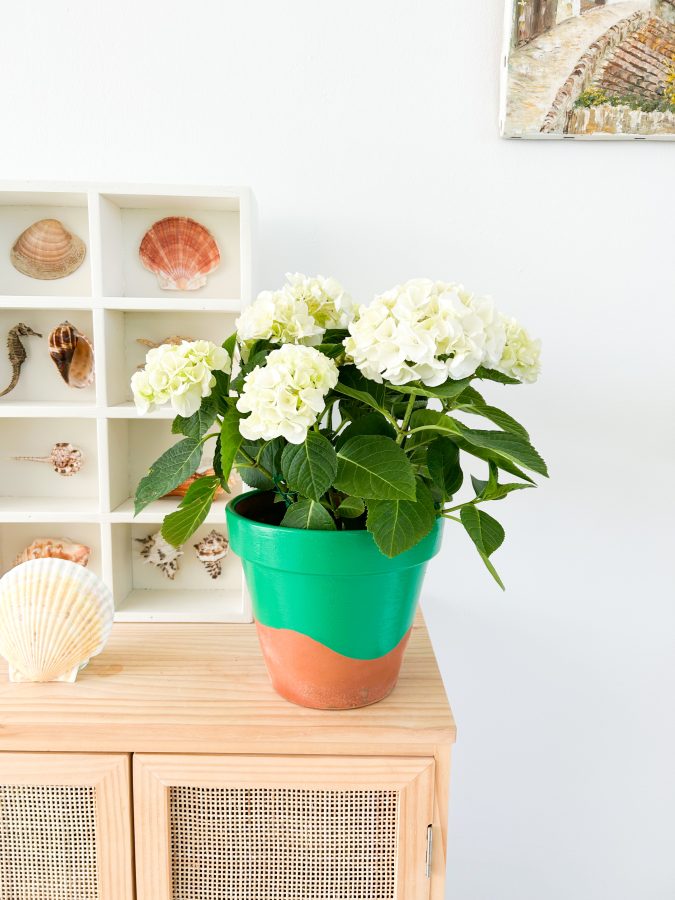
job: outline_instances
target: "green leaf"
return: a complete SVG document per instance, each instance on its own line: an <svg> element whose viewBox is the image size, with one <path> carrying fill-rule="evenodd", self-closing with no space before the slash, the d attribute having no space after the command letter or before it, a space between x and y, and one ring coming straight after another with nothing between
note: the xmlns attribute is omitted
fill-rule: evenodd
<svg viewBox="0 0 675 900"><path fill-rule="evenodd" d="M484 380L488 380L500 383L506 385L518 385L522 383L518 380L504 374L493 369L486 368L481 366L477 370L474 377Z"/></svg>
<svg viewBox="0 0 675 900"><path fill-rule="evenodd" d="M172 434L181 434L198 440L204 436L209 430L216 420L217 410L214 401L210 396L202 400L202 404L199 410L191 416L186 418L179 415L174 418L172 425Z"/></svg>
<svg viewBox="0 0 675 900"><path fill-rule="evenodd" d="M371 435L375 434L386 436L394 440L396 436L396 432L392 425L379 412L369 412L360 416L353 421L348 426L336 440L335 445L337 450L348 440L353 437L366 434Z"/></svg>
<svg viewBox="0 0 675 900"><path fill-rule="evenodd" d="M418 480L416 484L416 500L368 500L367 528L372 534L380 550L387 556L391 558L414 546L431 531L436 519L436 514L431 493L424 483Z"/></svg>
<svg viewBox="0 0 675 900"><path fill-rule="evenodd" d="M459 380L449 379L445 382L435 387L429 387L419 382L414 382L403 385L388 385L389 388L395 391L409 395L414 394L429 398L434 398L446 400L451 400L463 393L470 384L471 378Z"/></svg>
<svg viewBox="0 0 675 900"><path fill-rule="evenodd" d="M387 390L384 384L380 384L368 379L353 365L348 365L340 367L340 379L335 389L337 393L347 396L381 412L386 408L386 394Z"/></svg>
<svg viewBox="0 0 675 900"><path fill-rule="evenodd" d="M349 519L358 518L365 512L365 503L360 497L347 496L340 504L337 509L337 515L341 518L345 518Z"/></svg>
<svg viewBox="0 0 675 900"><path fill-rule="evenodd" d="M204 476L191 484L178 509L165 518L161 531L163 537L173 546L178 547L184 543L199 527L205 520L213 502L216 493L220 486L220 479L216 476Z"/></svg>
<svg viewBox="0 0 675 900"><path fill-rule="evenodd" d="M528 441L519 435L506 432L471 429L444 413L431 410L421 410L414 413L411 419L411 427L429 429L411 435L410 445L415 446L432 440L436 432L447 432L447 436L457 444L460 449L487 461L494 461L503 469L525 480L532 482L531 478L523 473L518 466L522 466L540 474L547 475L546 465L541 457Z"/></svg>
<svg viewBox="0 0 675 900"><path fill-rule="evenodd" d="M517 466L521 466L544 476L548 476L546 464L534 447L524 438L519 435L501 431L477 430L462 427L462 436L473 446L492 451Z"/></svg>
<svg viewBox="0 0 675 900"><path fill-rule="evenodd" d="M226 350L231 359L233 358L237 342L237 333L233 332L222 344L222 348Z"/></svg>
<svg viewBox="0 0 675 900"><path fill-rule="evenodd" d="M328 439L319 433L310 431L304 443L298 445L288 444L281 455L281 467L283 476L290 490L318 502L332 484L337 470L337 458L335 450Z"/></svg>
<svg viewBox="0 0 675 900"><path fill-rule="evenodd" d="M353 388L339 380L334 390L338 393L360 402L382 413L383 408L369 392Z"/></svg>
<svg viewBox="0 0 675 900"><path fill-rule="evenodd" d="M344 340L349 336L349 331L346 329L327 329L323 336L324 342L328 343L343 344Z"/></svg>
<svg viewBox="0 0 675 900"><path fill-rule="evenodd" d="M219 456L219 474L225 487L228 482L234 461L244 439L239 430L239 423L242 417L237 408L231 407L223 418L218 444Z"/></svg>
<svg viewBox="0 0 675 900"><path fill-rule="evenodd" d="M459 513L462 524L476 547L485 565L500 586L504 590L504 585L501 579L489 558L502 545L505 535L504 530L498 522L486 513L473 506L464 506Z"/></svg>
<svg viewBox="0 0 675 900"><path fill-rule="evenodd" d="M309 499L305 499L291 505L287 510L281 522L282 526L293 528L315 530L336 530L336 525L328 511L319 503Z"/></svg>
<svg viewBox="0 0 675 900"><path fill-rule="evenodd" d="M359 496L368 499L415 499L415 480L413 467L402 449L390 438L379 435L363 435L351 438L339 449L337 474L334 483L337 489L347 494Z"/></svg>
<svg viewBox="0 0 675 900"><path fill-rule="evenodd" d="M345 353L345 349L342 343L321 343L314 348L330 358L335 359L340 357Z"/></svg>
<svg viewBox="0 0 675 900"><path fill-rule="evenodd" d="M484 481L472 476L472 482L476 495L484 500L495 501L503 499L510 493L517 490L532 488L535 485L518 483L499 484L498 479L498 467L496 463L490 461L489 466L489 481Z"/></svg>
<svg viewBox="0 0 675 900"><path fill-rule="evenodd" d="M137 514L150 503L164 496L179 485L197 470L202 456L202 445L200 441L193 438L185 438L170 448L157 460L153 463L147 474L140 482L137 488L135 498L135 514Z"/></svg>
<svg viewBox="0 0 675 900"><path fill-rule="evenodd" d="M438 490L442 500L449 500L461 488L463 481L463 474L459 460L459 449L453 441L443 437L438 437L428 447L426 462L430 477Z"/></svg>
<svg viewBox="0 0 675 900"><path fill-rule="evenodd" d="M529 434L525 428L507 413L493 406L487 404L478 391L470 387L462 393L455 408L459 410L484 417L491 421L503 430L519 435L529 442Z"/></svg>

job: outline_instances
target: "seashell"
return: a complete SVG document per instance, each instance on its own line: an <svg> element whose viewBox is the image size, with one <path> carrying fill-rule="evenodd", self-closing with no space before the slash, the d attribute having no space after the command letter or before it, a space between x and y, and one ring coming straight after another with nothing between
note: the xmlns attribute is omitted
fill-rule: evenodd
<svg viewBox="0 0 675 900"><path fill-rule="evenodd" d="M150 349L155 349L164 345L179 345L183 342L191 343L195 341L195 338L176 335L176 336L167 337L160 342L154 342L150 340L142 338L136 339L136 342Z"/></svg>
<svg viewBox="0 0 675 900"><path fill-rule="evenodd" d="M72 542L67 538L37 538L16 557L13 566L17 566L32 559L45 558L55 558L68 560L83 567L87 566L91 552L91 548L83 544Z"/></svg>
<svg viewBox="0 0 675 900"><path fill-rule="evenodd" d="M93 347L89 339L67 320L53 329L49 336L49 347L50 355L65 383L74 388L84 388L92 384L94 379L94 356Z"/></svg>
<svg viewBox="0 0 675 900"><path fill-rule="evenodd" d="M212 579L218 578L222 572L222 561L227 556L229 549L229 542L226 536L216 530L212 530L207 536L194 546L197 551L197 557L204 565L208 573Z"/></svg>
<svg viewBox="0 0 675 900"><path fill-rule="evenodd" d="M78 672L94 656L101 652L110 634L114 612L113 597L108 587L90 570L65 559L43 558L28 561L12 569L0 579L0 654L8 660L10 681L74 682Z"/></svg>
<svg viewBox="0 0 675 900"><path fill-rule="evenodd" d="M66 277L79 268L86 256L86 246L80 238L68 231L60 221L55 219L44 219L36 222L23 231L14 244L10 254L12 264L21 273L36 279L49 280Z"/></svg>
<svg viewBox="0 0 675 900"><path fill-rule="evenodd" d="M81 450L66 442L60 442L55 444L49 456L42 457L34 456L16 456L12 458L19 461L28 461L49 463L57 474L64 476L71 476L79 472L84 462L84 456Z"/></svg>
<svg viewBox="0 0 675 900"><path fill-rule="evenodd" d="M178 570L180 557L184 554L182 550L174 547L163 538L160 531L141 539L137 538L136 541L142 545L140 552L146 563L153 565L160 569L166 577L173 581Z"/></svg>
<svg viewBox="0 0 675 900"><path fill-rule="evenodd" d="M220 262L220 254L216 241L206 228L191 218L182 216L171 216L155 222L143 237L139 250L140 259L144 267L156 274L161 290L194 291L205 285L209 273L216 269Z"/></svg>
<svg viewBox="0 0 675 900"><path fill-rule="evenodd" d="M42 335L23 323L19 323L8 332L7 346L10 365L12 366L12 377L8 386L0 393L0 397L10 393L18 384L22 367L27 358L27 352L20 337L29 336L37 336L41 339Z"/></svg>
<svg viewBox="0 0 675 900"><path fill-rule="evenodd" d="M187 478L178 486L164 496L167 497L173 496L184 497L192 484L196 481L204 477L210 476L214 476L215 472L213 468L206 468L208 469L199 470ZM222 487L219 487L215 494L215 498L222 497L225 492Z"/></svg>

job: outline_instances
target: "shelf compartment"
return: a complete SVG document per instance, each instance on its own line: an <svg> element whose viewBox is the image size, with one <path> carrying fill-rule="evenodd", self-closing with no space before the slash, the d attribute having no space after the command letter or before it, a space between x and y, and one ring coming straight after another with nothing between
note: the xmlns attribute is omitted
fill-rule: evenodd
<svg viewBox="0 0 675 900"><path fill-rule="evenodd" d="M90 311L56 308L50 311L45 309L21 309L2 307L0 311L0 339L2 343L0 351L0 390L4 389L11 381L12 369L6 349L6 339L10 330L20 323L24 323L40 334L42 338L28 336L20 338L28 355L22 367L18 385L8 394L0 398L0 408L10 403L30 403L57 404L65 406L85 404L93 405L96 401L95 383L80 389L69 387L64 381L50 356L48 339L52 329L67 320L92 342L96 359L96 345L94 337L93 317Z"/></svg>
<svg viewBox="0 0 675 900"><path fill-rule="evenodd" d="M87 567L100 577L102 576L101 528L95 523L72 522L67 524L55 523L36 523L24 523L0 524L0 573L6 572L13 564L17 556L34 541L39 538L66 539L71 542L80 543L90 547L92 552Z"/></svg>
<svg viewBox="0 0 675 900"><path fill-rule="evenodd" d="M109 509L116 511L125 504L129 503L135 494L138 483L158 457L182 437L172 434L169 422L163 419L125 419L111 419L107 422L109 471ZM210 467L212 463L215 440L205 442L203 457L199 467ZM172 503L169 497L166 502Z"/></svg>
<svg viewBox="0 0 675 900"><path fill-rule="evenodd" d="M103 296L156 298L169 302L172 297L185 302L186 298L235 299L241 296L242 269L241 210L240 197L236 192L231 196L170 196L154 194L119 194L106 192L99 196L99 211L101 235L102 290ZM215 238L221 254L220 266L208 276L207 283L196 292L162 291L154 273L145 269L139 258L139 246L144 235L154 222L166 216L190 216L207 228Z"/></svg>
<svg viewBox="0 0 675 900"><path fill-rule="evenodd" d="M0 294L5 295L30 295L59 297L67 295L84 297L91 295L91 260L87 193L69 192L14 192L0 192L0 246L6 249L0 254ZM76 271L63 278L48 280L36 279L19 272L12 264L9 251L20 234L33 223L44 218L58 218L64 226L83 240L87 249L84 261Z"/></svg>
<svg viewBox="0 0 675 900"><path fill-rule="evenodd" d="M84 501L98 505L98 472L97 423L94 419L56 418L3 418L0 422L0 510L13 505L19 497L26 511L37 503L37 511L49 512L63 508L77 508ZM56 442L69 442L83 451L84 461L80 472L70 476L62 476L55 472L50 464L15 460L14 456L48 456Z"/></svg>
<svg viewBox="0 0 675 900"><path fill-rule="evenodd" d="M212 525L203 525L183 547L184 555L180 557L178 570L172 582L159 568L148 563L141 555L142 546L139 541L160 530L161 523L112 524L112 567L117 621L229 622L250 620L250 614L243 600L241 567L238 559L231 551L222 562L222 574L213 580L197 557L194 545L212 529ZM224 524L216 529L225 535L227 531Z"/></svg>
<svg viewBox="0 0 675 900"><path fill-rule="evenodd" d="M144 365L148 347L138 343L138 338L158 343L169 337L179 336L190 339L205 339L220 344L235 330L236 315L230 313L178 312L166 312L159 316L155 312L141 311L117 311L105 310L104 315L106 339L106 377L108 405L112 407L132 401L130 380L135 371ZM176 414L166 409L167 416L172 418Z"/></svg>

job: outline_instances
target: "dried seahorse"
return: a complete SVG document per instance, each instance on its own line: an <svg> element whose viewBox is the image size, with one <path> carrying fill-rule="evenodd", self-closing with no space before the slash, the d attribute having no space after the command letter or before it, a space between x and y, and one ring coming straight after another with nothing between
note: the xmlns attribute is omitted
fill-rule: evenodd
<svg viewBox="0 0 675 900"><path fill-rule="evenodd" d="M12 367L12 378L9 385L4 391L0 392L0 397L9 393L15 388L18 383L22 366L27 358L27 352L21 340L21 336L36 336L41 338L42 336L23 323L19 323L9 331L7 341L9 360Z"/></svg>

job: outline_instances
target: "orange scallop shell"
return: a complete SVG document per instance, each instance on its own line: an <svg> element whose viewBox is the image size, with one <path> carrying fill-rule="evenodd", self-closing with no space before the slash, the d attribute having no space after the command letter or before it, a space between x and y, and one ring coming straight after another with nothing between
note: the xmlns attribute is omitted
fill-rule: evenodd
<svg viewBox="0 0 675 900"><path fill-rule="evenodd" d="M31 224L16 240L10 254L12 264L19 272L35 279L50 280L66 277L76 270L82 263L86 254L85 244L80 238L68 231L60 221L55 219L44 219Z"/></svg>
<svg viewBox="0 0 675 900"><path fill-rule="evenodd" d="M207 275L216 269L220 262L220 251L212 234L202 225L189 217L179 216L171 216L155 222L142 238L139 250L140 259L145 268L156 274L160 287L165 290L194 291L206 285Z"/></svg>

